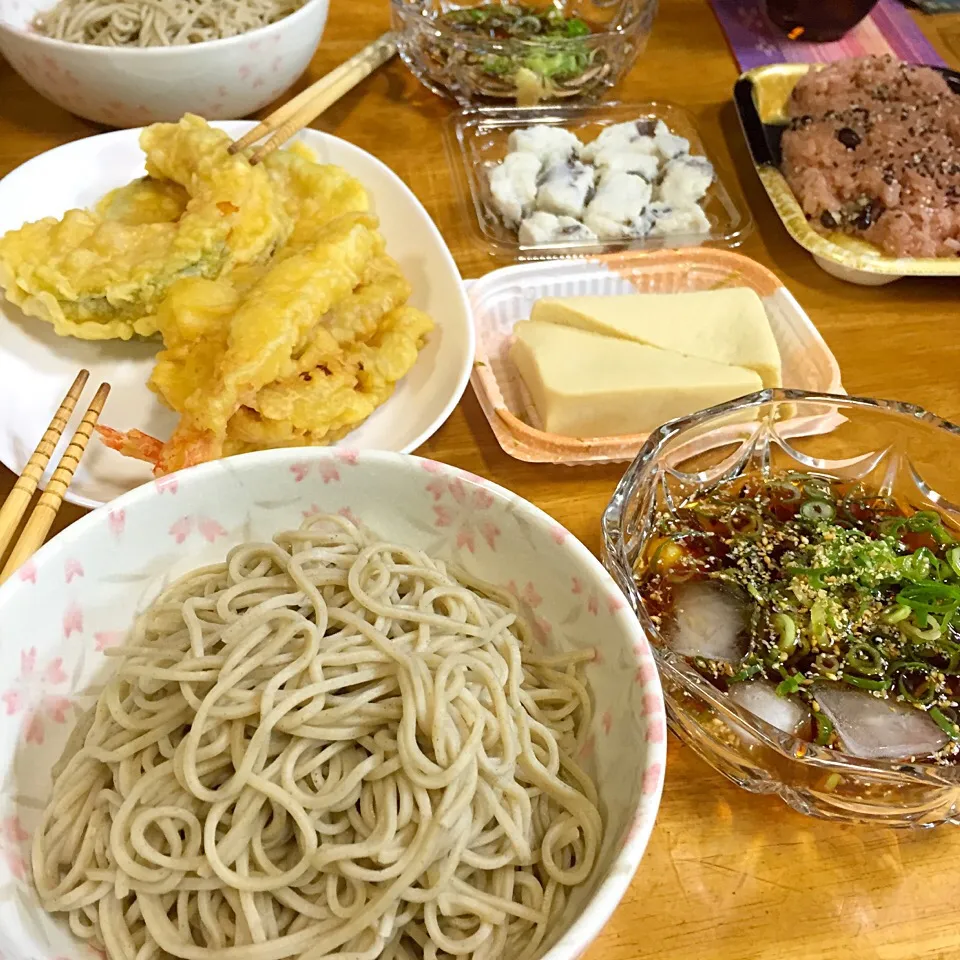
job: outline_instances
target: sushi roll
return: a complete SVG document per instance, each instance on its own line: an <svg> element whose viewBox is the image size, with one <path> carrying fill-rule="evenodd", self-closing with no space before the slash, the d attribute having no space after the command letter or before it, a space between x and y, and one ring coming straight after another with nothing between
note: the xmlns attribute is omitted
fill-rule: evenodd
<svg viewBox="0 0 960 960"><path fill-rule="evenodd" d="M606 128L589 144L583 149L582 158L589 162L596 162L598 155L602 152L611 151L653 154L657 150L650 122L646 120L639 120L614 125Z"/></svg>
<svg viewBox="0 0 960 960"><path fill-rule="evenodd" d="M649 204L646 213L651 222L648 233L652 237L665 237L675 235L687 235L708 233L712 226L703 211L698 205L675 206L660 202Z"/></svg>
<svg viewBox="0 0 960 960"><path fill-rule="evenodd" d="M521 222L519 232L519 241L523 246L570 242L594 242L598 239L595 233L579 221L567 216L559 216L539 210Z"/></svg>
<svg viewBox="0 0 960 960"><path fill-rule="evenodd" d="M541 125L516 130L511 133L508 139L508 151L532 154L538 158L542 168L553 166L570 158L578 159L584 146L573 133L558 127Z"/></svg>
<svg viewBox="0 0 960 960"><path fill-rule="evenodd" d="M690 145L688 140L672 133L663 120L658 120L654 129L653 138L656 152L665 160L670 160L682 154L689 152Z"/></svg>
<svg viewBox="0 0 960 960"><path fill-rule="evenodd" d="M657 200L677 207L695 204L703 198L714 179L714 170L710 162L703 157L683 154L666 163L663 175L657 190Z"/></svg>
<svg viewBox="0 0 960 960"><path fill-rule="evenodd" d="M595 177L594 169L577 160L571 159L550 167L542 174L536 198L536 208L545 212L577 218L582 217L585 205L593 192Z"/></svg>
<svg viewBox="0 0 960 960"><path fill-rule="evenodd" d="M602 239L612 240L630 238L641 235L641 218L651 198L652 189L649 183L641 177L621 172L603 174L594 197L587 207L583 222Z"/></svg>
<svg viewBox="0 0 960 960"><path fill-rule="evenodd" d="M601 174L619 172L633 174L641 177L651 183L657 179L659 172L660 165L658 157L654 154L644 154L611 146L598 151L594 154L593 162Z"/></svg>
<svg viewBox="0 0 960 960"><path fill-rule="evenodd" d="M537 182L540 169L540 161L532 153L509 153L501 163L489 169L489 184L493 204L506 226L516 226L526 214L533 210L537 194L538 186Z"/></svg>

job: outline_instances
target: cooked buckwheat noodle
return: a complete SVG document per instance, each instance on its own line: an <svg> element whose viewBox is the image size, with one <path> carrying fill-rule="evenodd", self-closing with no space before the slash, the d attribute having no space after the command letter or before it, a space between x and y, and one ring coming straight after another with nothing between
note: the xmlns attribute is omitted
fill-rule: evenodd
<svg viewBox="0 0 960 960"><path fill-rule="evenodd" d="M105 949L110 960L264 960L337 958L341 960L533 957L563 909L570 888L587 880L603 833L595 786L574 760L589 722L590 697L578 673L592 652L550 657L539 651L510 594L453 572L420 551L377 541L340 516L319 518L268 543L241 544L221 564L196 570L169 587L138 620L118 656L119 666L65 751L31 852L36 889L46 910L66 913L73 933Z"/></svg>
<svg viewBox="0 0 960 960"><path fill-rule="evenodd" d="M184 45L236 36L280 20L302 7L306 0L61 0L53 8L36 16L33 22L34 29L44 36L75 43L92 45L146 47Z"/></svg>

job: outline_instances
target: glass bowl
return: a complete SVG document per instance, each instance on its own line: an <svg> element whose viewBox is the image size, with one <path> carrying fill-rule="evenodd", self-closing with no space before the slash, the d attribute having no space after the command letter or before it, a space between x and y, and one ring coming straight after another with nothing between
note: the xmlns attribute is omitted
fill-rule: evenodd
<svg viewBox="0 0 960 960"><path fill-rule="evenodd" d="M650 538L654 517L691 494L749 471L769 473L787 471L824 473L866 485L919 507L936 508L947 526L960 532L960 428L918 407L899 402L770 389L668 423L652 434L621 480L603 516L604 562L626 595L652 643L661 678L669 722L675 733L717 770L750 792L775 794L801 813L837 820L878 822L899 826L929 826L944 822L960 823L960 765L855 758L786 734L735 704L700 675L685 659L671 652L646 611L632 573ZM799 420L808 424L803 436L786 436L781 422Z"/></svg>
<svg viewBox="0 0 960 960"><path fill-rule="evenodd" d="M592 30L588 35L546 40L491 39L469 36L437 18L449 12L496 5L489 3L452 3L445 0L391 0L392 20L400 56L416 76L435 93L452 96L463 105L490 104L531 106L541 102L594 100L616 85L645 47L657 9L657 0L526 0L522 6L545 10L558 10L566 16L581 18Z"/></svg>

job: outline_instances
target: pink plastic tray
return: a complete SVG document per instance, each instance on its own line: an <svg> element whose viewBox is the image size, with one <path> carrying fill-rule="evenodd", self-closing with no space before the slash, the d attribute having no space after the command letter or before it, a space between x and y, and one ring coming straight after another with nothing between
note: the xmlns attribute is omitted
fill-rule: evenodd
<svg viewBox="0 0 960 960"><path fill-rule="evenodd" d="M742 255L722 250L700 248L669 251L629 252L589 258L527 263L498 270L468 284L478 349L470 381L501 448L515 458L530 462L581 464L624 461L634 458L648 434L593 438L570 438L542 431L535 409L507 354L515 322L529 317L533 303L543 296L607 295L652 292L664 293L707 290L731 286L749 286L762 297L781 354L784 387L837 394L844 394L837 362L817 330L791 294L771 271ZM817 418L789 421L780 430L795 436L817 433L832 427Z"/></svg>

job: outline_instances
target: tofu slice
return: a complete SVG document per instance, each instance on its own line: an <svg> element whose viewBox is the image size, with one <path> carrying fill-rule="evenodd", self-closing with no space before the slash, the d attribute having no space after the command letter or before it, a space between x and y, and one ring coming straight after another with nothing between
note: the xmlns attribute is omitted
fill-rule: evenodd
<svg viewBox="0 0 960 960"><path fill-rule="evenodd" d="M759 375L742 367L720 364L586 331L569 326L530 320L517 323L509 354L533 400L545 431L571 437L616 436L650 432L666 421L762 389Z"/></svg>
<svg viewBox="0 0 960 960"><path fill-rule="evenodd" d="M534 303L531 320L563 325L635 342L718 363L744 367L758 373L764 387L782 386L781 358L764 306L756 292L747 288L730 288L710 291L669 294L647 294L558 298L543 298Z"/></svg>

